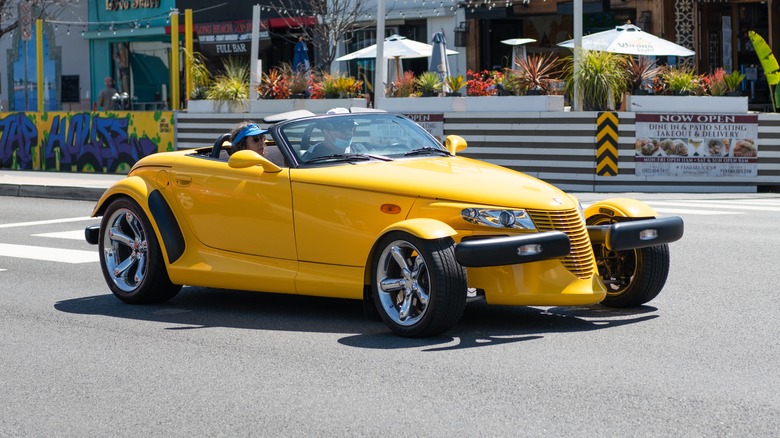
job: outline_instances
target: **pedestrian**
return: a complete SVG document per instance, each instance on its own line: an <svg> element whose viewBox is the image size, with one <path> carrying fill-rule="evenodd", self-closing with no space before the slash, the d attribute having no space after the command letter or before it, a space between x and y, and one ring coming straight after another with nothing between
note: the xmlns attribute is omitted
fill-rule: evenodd
<svg viewBox="0 0 780 438"><path fill-rule="evenodd" d="M103 110L113 109L113 98L117 91L113 84L113 79L110 77L105 77L104 80L105 88L99 92L97 100L97 105L98 109Z"/></svg>

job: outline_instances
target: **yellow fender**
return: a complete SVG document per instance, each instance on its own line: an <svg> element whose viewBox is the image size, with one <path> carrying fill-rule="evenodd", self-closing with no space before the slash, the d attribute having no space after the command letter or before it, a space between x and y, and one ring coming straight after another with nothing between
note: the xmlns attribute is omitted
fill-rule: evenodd
<svg viewBox="0 0 780 438"><path fill-rule="evenodd" d="M584 212L586 219L598 215L602 215L612 217L637 218L652 218L657 217L657 213L654 209L643 202L634 199L626 198L611 198L599 201L587 207Z"/></svg>
<svg viewBox="0 0 780 438"><path fill-rule="evenodd" d="M146 213L150 217L147 200L150 192L156 188L150 187L141 177L128 177L115 183L101 196L92 212L92 217L101 216L103 212L112 199L120 195L125 195L136 201Z"/></svg>
<svg viewBox="0 0 780 438"><path fill-rule="evenodd" d="M380 237L392 231L403 231L413 235L422 239L435 239L454 236L458 233L447 224L434 219L424 218L414 218L395 223L382 230Z"/></svg>

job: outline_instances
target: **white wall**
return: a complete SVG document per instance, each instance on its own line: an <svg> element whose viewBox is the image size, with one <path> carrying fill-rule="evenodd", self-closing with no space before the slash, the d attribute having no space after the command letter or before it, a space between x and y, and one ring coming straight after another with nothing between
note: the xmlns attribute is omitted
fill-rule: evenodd
<svg viewBox="0 0 780 438"><path fill-rule="evenodd" d="M61 50L61 75L80 75L80 92L81 104L63 104L63 110L88 110L90 100L87 94L90 88L90 62L88 41L80 37L84 26L58 24L54 34L54 42ZM9 33L0 38L0 101L3 111L8 109L9 92L13 92L8 85L8 50L12 48L13 35ZM81 1L74 3L58 17L50 17L51 21L78 22L88 22L87 2ZM68 35L68 26L70 31Z"/></svg>

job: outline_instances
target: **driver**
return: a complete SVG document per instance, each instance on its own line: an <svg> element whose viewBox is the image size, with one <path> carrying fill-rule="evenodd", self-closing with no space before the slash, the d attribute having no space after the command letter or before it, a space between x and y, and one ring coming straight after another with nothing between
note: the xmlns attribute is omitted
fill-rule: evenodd
<svg viewBox="0 0 780 438"><path fill-rule="evenodd" d="M333 155L338 155L351 152L350 148L356 124L351 118L334 118L326 121L319 122L323 133L323 141L314 145L305 152L301 158L304 161L319 157Z"/></svg>

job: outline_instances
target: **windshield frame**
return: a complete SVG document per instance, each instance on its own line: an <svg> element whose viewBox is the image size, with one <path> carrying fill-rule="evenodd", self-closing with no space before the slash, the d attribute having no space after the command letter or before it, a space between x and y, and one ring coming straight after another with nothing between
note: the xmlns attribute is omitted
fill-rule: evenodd
<svg viewBox="0 0 780 438"><path fill-rule="evenodd" d="M319 160L307 164L303 158L302 146L308 149L314 145L313 139L321 141L324 133L319 131L326 122L354 122L354 143L357 148L364 147L369 149L362 150L346 151L347 155L364 155L376 158L358 161L358 163L377 161L405 160L423 157L427 155L403 155L410 151L421 148L434 148L448 152L441 142L418 124L404 115L373 112L371 113L354 113L297 118L277 123L269 127L270 132L282 152L294 168L304 168L323 167L356 164L354 160ZM407 149L389 153L383 140L368 142L375 139L375 132L385 126L389 127L409 143Z"/></svg>

